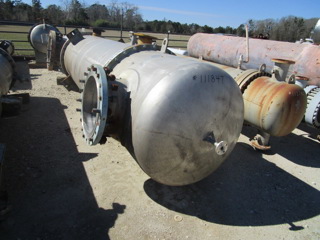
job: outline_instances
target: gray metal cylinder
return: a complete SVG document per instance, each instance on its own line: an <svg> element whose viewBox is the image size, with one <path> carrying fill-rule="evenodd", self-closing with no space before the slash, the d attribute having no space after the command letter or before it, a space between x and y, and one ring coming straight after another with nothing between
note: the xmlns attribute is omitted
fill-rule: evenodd
<svg viewBox="0 0 320 240"><path fill-rule="evenodd" d="M0 48L1 48L7 52L10 56L12 56L14 52L14 48L15 49L13 44L12 41L7 40L3 40L1 41L0 42Z"/></svg>
<svg viewBox="0 0 320 240"><path fill-rule="evenodd" d="M53 26L46 24L41 24L37 25L34 25L30 30L28 35L28 39L33 48L37 51L41 53L47 53L47 47L49 39L49 32L52 30L58 33L59 33L59 30Z"/></svg>
<svg viewBox="0 0 320 240"><path fill-rule="evenodd" d="M89 35L85 35L83 41L79 41L75 46L70 41L66 41L61 51L60 61L61 63L62 69L66 74L71 75L76 84L81 90L82 86L80 82L81 79L84 79L84 72L86 72L88 67L89 67L93 64L98 64L102 66L106 65L110 61L112 60L114 56L121 52L130 45Z"/></svg>
<svg viewBox="0 0 320 240"><path fill-rule="evenodd" d="M7 52L0 48L0 64L1 68L0 75L0 97L7 94L9 90L12 83L13 78L14 66L14 61L11 57Z"/></svg>
<svg viewBox="0 0 320 240"><path fill-rule="evenodd" d="M158 51L151 45L130 46L120 43L95 37L87 36L75 44L66 45L62 55L65 68L77 84L82 90L82 124L85 138L89 144L95 144L108 135L120 141L129 151L143 170L152 178L157 181L169 185L185 185L199 181L214 171L227 157L234 147L240 134L243 122L243 102L241 93L238 87L231 77L222 70L211 65L189 58L181 58Z"/></svg>

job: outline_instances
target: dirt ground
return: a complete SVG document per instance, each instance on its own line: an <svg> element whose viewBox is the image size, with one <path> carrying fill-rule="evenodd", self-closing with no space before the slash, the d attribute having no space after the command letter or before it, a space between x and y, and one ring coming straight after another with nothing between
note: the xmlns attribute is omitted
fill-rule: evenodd
<svg viewBox="0 0 320 240"><path fill-rule="evenodd" d="M106 144L91 147L86 145L82 137L79 112L75 110L81 106L76 100L80 93L69 92L62 86L56 85L56 77L63 74L42 69L31 69L31 82L17 84L16 92L30 92L30 103L23 106L20 115L0 119L0 142L6 144L6 156L4 166L8 198L11 209L6 218L0 222L0 240L89 239L215 239L235 239L239 240L274 239L320 239L320 142L313 137L320 132L302 125L291 134L281 138L272 138L272 150L265 153L254 151L249 144L249 137L253 137L257 131L249 127L244 127L238 143L231 155L217 171L207 178L195 184L182 187L170 187L159 184L150 179L139 167L123 146L111 138Z"/></svg>

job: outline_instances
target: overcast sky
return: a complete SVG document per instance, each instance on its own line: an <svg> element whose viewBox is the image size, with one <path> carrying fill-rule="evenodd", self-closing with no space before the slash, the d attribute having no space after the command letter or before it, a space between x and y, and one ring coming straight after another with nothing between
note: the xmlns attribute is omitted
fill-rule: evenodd
<svg viewBox="0 0 320 240"><path fill-rule="evenodd" d="M173 0L169 1L163 0L118 0L118 2L127 2L135 5L139 7L139 11L144 20L161 20L165 19L182 23L196 23L200 25L207 25L212 27L225 26L237 27L241 24L246 22L248 19L261 20L268 18L279 19L279 18L291 15L307 18L311 18L315 17L320 18L320 0L270 0L266 1L256 0L222 0L218 1L214 0ZM112 1L106 0L79 0L81 3L84 2L88 5L98 3L107 5ZM63 0L52 1L48 0L41 0L42 6L45 7L51 4L61 5ZM24 0L25 3L31 4L31 0Z"/></svg>

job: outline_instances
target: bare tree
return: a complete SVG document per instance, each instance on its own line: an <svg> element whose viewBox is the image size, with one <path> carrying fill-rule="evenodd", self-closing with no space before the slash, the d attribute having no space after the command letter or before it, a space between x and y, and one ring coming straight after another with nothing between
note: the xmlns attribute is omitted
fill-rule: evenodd
<svg viewBox="0 0 320 240"><path fill-rule="evenodd" d="M42 8L40 0L32 0L32 6L33 20L36 21L40 20L42 17L42 12L41 14Z"/></svg>
<svg viewBox="0 0 320 240"><path fill-rule="evenodd" d="M138 12L138 7L135 6L126 2L124 2L120 4L121 13L123 20L124 26L127 28L132 29L134 28L143 21L141 16Z"/></svg>
<svg viewBox="0 0 320 240"><path fill-rule="evenodd" d="M313 28L316 21L314 21L310 25L309 20L305 20L305 19L293 16L282 17L280 20L269 19L261 20L254 20L250 19L248 22L250 36L267 35L273 40L286 41L294 42L301 39L301 38L305 38L309 36L311 31Z"/></svg>
<svg viewBox="0 0 320 240"><path fill-rule="evenodd" d="M62 24L64 20L64 15L65 15L60 6L53 4L54 5L49 5L45 10L44 8L43 13L46 18L50 23L57 24Z"/></svg>
<svg viewBox="0 0 320 240"><path fill-rule="evenodd" d="M89 21L93 22L99 19L102 19L107 20L109 17L109 13L108 9L105 5L101 5L97 3L96 3L86 8L86 12L88 16L89 20Z"/></svg>
<svg viewBox="0 0 320 240"><path fill-rule="evenodd" d="M32 7L30 5L23 3L19 3L15 5L14 12L15 20L22 21L29 21L33 18L33 14Z"/></svg>

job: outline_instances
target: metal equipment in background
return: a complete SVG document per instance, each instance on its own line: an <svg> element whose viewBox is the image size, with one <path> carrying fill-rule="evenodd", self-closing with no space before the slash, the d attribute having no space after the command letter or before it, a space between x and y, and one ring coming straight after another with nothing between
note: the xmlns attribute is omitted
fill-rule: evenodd
<svg viewBox="0 0 320 240"><path fill-rule="evenodd" d="M14 45L11 41L7 40L3 40L1 41L0 42L0 48L4 50L11 56L14 54L14 49L15 51Z"/></svg>
<svg viewBox="0 0 320 240"><path fill-rule="evenodd" d="M303 119L307 103L306 94L303 89L295 84L289 84L280 80L284 77L282 73L286 73L286 61L273 59L278 63L282 63L274 68L273 75L272 75L264 71L265 69L263 65L259 70L243 70L215 63L210 63L213 65L225 71L232 76L237 83L243 95L244 105L244 119L246 123L260 130L260 133L255 136L251 142L253 147L262 150L267 150L271 148L269 141L270 136L274 136L279 137L287 135L295 129Z"/></svg>
<svg viewBox="0 0 320 240"><path fill-rule="evenodd" d="M11 48L5 48L7 49L0 48L0 64L1 68L0 75L0 116L2 112L2 104L6 102L6 98L5 97L8 93L14 82L15 78L15 62L12 57L9 53L13 51L10 51ZM3 46L8 46L8 44L3 44L1 41L0 45ZM7 50L9 51L7 53L6 49Z"/></svg>
<svg viewBox="0 0 320 240"><path fill-rule="evenodd" d="M225 65L243 69L259 69L261 65L265 64L267 72L271 73L274 65L273 59L282 59L294 61L288 71L288 77L293 74L296 76L301 76L309 79L309 85L316 85L320 86L320 70L319 66L320 62L320 48L318 45L293 43L258 39L248 39L241 37L212 34L197 33L190 38L188 44L188 50L189 56L197 58L201 57L205 60L211 61ZM249 56L247 56L247 49L249 49ZM245 57L249 61L242 61Z"/></svg>
<svg viewBox="0 0 320 240"><path fill-rule="evenodd" d="M256 39L250 39L250 56L247 57L248 61L241 61L247 49L247 40L241 37L227 36L212 34L196 34L190 38L188 45L188 53L191 56L226 65L246 69L258 69L262 67L270 73L274 72L274 75L278 75L280 80L290 83L295 83L304 88L307 95L307 106L303 122L316 128L320 128L320 91L319 87L320 83L320 70L319 66L320 62L320 46L309 44L302 44Z"/></svg>
<svg viewBox="0 0 320 240"><path fill-rule="evenodd" d="M314 85L309 85L311 86L306 86L304 89L307 95L307 106L304 118L303 120L307 125L320 129L320 87L318 87Z"/></svg>
<svg viewBox="0 0 320 240"><path fill-rule="evenodd" d="M47 46L47 56L46 54L47 69L51 71L52 70L59 70L61 66L60 63L60 55L62 47L67 40L67 37L62 35L62 34L53 30L50 30L49 34L49 38Z"/></svg>
<svg viewBox="0 0 320 240"><path fill-rule="evenodd" d="M4 114L9 115L15 115L19 113L22 104L29 102L29 94L23 93L25 94L9 94L9 89L11 91L16 81L23 81L26 71L22 71L25 65L26 65L25 61L15 61L14 56L11 55L14 53L14 45L9 41L5 40L0 42L0 64L1 68L0 75L0 116ZM29 71L29 69L26 70Z"/></svg>
<svg viewBox="0 0 320 240"><path fill-rule="evenodd" d="M320 44L320 19L319 19L316 24L314 28L311 32L311 36L310 37L314 43L319 44Z"/></svg>
<svg viewBox="0 0 320 240"><path fill-rule="evenodd" d="M196 182L204 178L214 171L227 157L234 147L240 134L243 122L243 102L241 92L231 77L224 71L209 64L190 58L181 58L167 53L165 41L161 49L154 44L130 45L92 36L82 36L77 30L68 34L69 39L64 45L61 52L61 62L63 71L72 78L81 91L81 117L84 139L90 145L105 143L108 137L112 137L120 141L128 150L143 170L152 178L161 183L169 185L184 185Z"/></svg>
<svg viewBox="0 0 320 240"><path fill-rule="evenodd" d="M46 64L47 60L47 48L49 41L49 32L53 30L56 34L61 35L60 31L55 27L51 25L43 23L44 24L37 24L35 25L29 30L28 39L31 45L34 49L35 51L36 63L45 64Z"/></svg>

